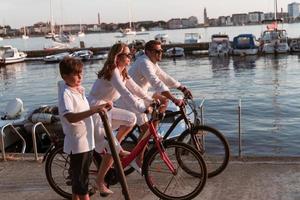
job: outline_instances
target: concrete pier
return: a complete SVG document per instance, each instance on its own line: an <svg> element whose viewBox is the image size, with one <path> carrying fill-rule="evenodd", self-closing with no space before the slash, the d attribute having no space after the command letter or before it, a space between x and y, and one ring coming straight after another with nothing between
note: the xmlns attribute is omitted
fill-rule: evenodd
<svg viewBox="0 0 300 200"><path fill-rule="evenodd" d="M233 159L225 171L218 176L208 180L204 189L195 199L198 200L300 200L300 158L291 158L282 157L278 158L255 158ZM44 164L33 161L33 157L18 158L6 162L0 161L0 199L18 200L22 199L39 200L58 200L63 198L57 195L49 186L46 179L44 169ZM143 177L135 172L127 177L130 194L133 200L154 200L158 199L147 187ZM112 187L114 194L104 199L108 200L119 200L124 199L121 193L121 188L119 184ZM94 200L103 199L98 193L91 198Z"/></svg>

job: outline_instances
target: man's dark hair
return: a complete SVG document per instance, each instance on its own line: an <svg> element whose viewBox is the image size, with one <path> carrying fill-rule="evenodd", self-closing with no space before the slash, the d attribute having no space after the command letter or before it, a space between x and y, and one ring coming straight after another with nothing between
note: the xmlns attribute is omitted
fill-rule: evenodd
<svg viewBox="0 0 300 200"><path fill-rule="evenodd" d="M145 45L145 51L149 51L153 49L155 45L161 45L161 42L157 40L152 40L148 41Z"/></svg>

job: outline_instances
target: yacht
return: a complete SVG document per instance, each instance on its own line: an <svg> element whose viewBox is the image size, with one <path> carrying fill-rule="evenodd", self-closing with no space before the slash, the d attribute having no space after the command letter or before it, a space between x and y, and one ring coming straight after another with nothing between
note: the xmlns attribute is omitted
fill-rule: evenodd
<svg viewBox="0 0 300 200"><path fill-rule="evenodd" d="M274 28L269 28L269 29L263 32L260 40L260 44L261 52L264 53L268 54L277 53L287 53L290 49L288 44L288 40L286 30Z"/></svg>
<svg viewBox="0 0 300 200"><path fill-rule="evenodd" d="M200 42L201 36L200 37L199 33L185 33L184 43L191 44L195 43L199 43Z"/></svg>
<svg viewBox="0 0 300 200"><path fill-rule="evenodd" d="M168 34L164 33L160 33L160 34L155 35L154 39L159 41L163 44L165 44L169 43L169 41L168 36L169 38Z"/></svg>
<svg viewBox="0 0 300 200"><path fill-rule="evenodd" d="M233 38L233 54L236 55L256 55L258 51L258 46L256 42L255 36L252 34L241 34Z"/></svg>
<svg viewBox="0 0 300 200"><path fill-rule="evenodd" d="M231 50L231 46L229 40L229 36L226 34L213 34L211 37L211 42L209 43L209 47L208 52L209 56L228 56Z"/></svg>
<svg viewBox="0 0 300 200"><path fill-rule="evenodd" d="M167 50L165 54L167 57L181 57L185 56L184 49L180 47L174 47L167 49Z"/></svg>
<svg viewBox="0 0 300 200"><path fill-rule="evenodd" d="M18 49L13 47L9 45L5 45L7 46L0 47L0 63L5 65L6 64L10 64L19 62L23 62L27 56L27 54L23 52L19 51L18 50Z"/></svg>

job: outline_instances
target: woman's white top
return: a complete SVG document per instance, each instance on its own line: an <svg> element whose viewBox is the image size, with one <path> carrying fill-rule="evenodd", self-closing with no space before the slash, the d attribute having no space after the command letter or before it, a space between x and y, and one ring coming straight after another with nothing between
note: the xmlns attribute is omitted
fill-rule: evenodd
<svg viewBox="0 0 300 200"><path fill-rule="evenodd" d="M158 65L157 63L155 64L151 62L147 55L143 55L138 57L136 61L133 63L128 72L131 77L136 83L138 85L145 91L148 91L150 87L154 87L153 88L155 92L160 92L169 91L169 88L176 88L180 86L181 84L176 80L163 71Z"/></svg>
<svg viewBox="0 0 300 200"><path fill-rule="evenodd" d="M110 81L102 78L95 81L88 97L88 99L91 105L98 105L106 102L113 101L117 100L121 95L122 98L127 104L132 105L140 112L144 112L146 109L145 105L139 101L137 101L137 97L144 99L147 101L151 101L151 97L148 96L146 92L141 89L131 78L123 80L123 78L120 73L119 69L115 68Z"/></svg>
<svg viewBox="0 0 300 200"><path fill-rule="evenodd" d="M70 123L64 116L68 113L76 113L86 111L90 109L90 107L84 93L84 89L82 87L82 93L71 88L64 83L64 81L60 81L58 84L58 104L59 114L64 134L65 134L64 145L64 152L70 154L70 153L74 154L81 153L93 150L95 146L94 137L94 127L92 117L88 117L78 122L74 123Z"/></svg>

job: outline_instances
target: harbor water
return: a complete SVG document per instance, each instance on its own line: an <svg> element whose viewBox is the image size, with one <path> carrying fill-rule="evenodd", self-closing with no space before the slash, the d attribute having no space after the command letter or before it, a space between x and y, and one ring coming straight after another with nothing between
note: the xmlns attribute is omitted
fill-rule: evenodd
<svg viewBox="0 0 300 200"><path fill-rule="evenodd" d="M300 78L300 55L284 54L286 55L253 56L222 58L215 58L191 56L174 60L164 58L160 64L165 71L190 88L199 104L204 98L204 122L222 131L229 141L233 155L238 155L238 105L241 100L241 119L242 155L275 156L299 156L300 138L297 134L300 129ZM41 105L57 105L57 82L61 80L57 64L46 64L42 61L27 61L27 62L9 65L0 68L0 111L2 111L9 100L17 97L23 99L25 111L36 108ZM84 86L88 94L92 85L96 78L97 71L102 68L104 61L85 62L84 73ZM31 49L40 49L43 38L30 38L26 42ZM116 33L107 34L107 44L98 45L94 43L93 47L104 46L110 46ZM101 34L86 35L86 41L94 41L93 37L105 37ZM19 39L11 39L14 46L22 46L24 42ZM151 38L154 32L145 37ZM297 23L289 26L299 26ZM32 45L31 40L37 42ZM178 34L184 30L178 30Z"/></svg>

